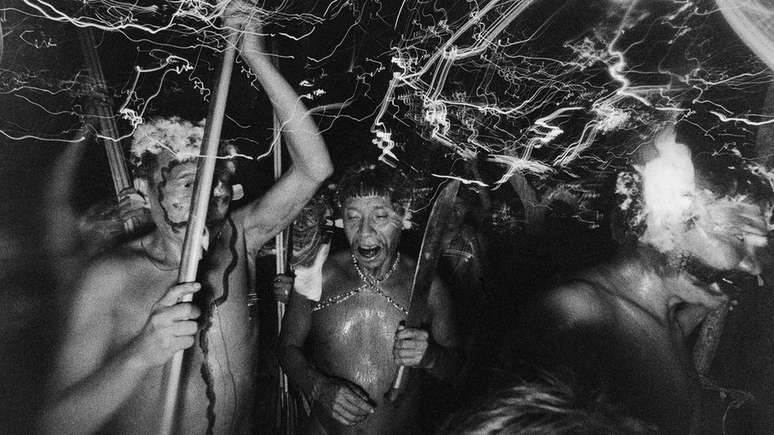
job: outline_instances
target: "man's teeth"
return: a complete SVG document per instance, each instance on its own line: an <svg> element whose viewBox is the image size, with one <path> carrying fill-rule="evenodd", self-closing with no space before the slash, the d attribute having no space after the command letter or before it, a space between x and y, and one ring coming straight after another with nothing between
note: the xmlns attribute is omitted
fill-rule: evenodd
<svg viewBox="0 0 774 435"><path fill-rule="evenodd" d="M376 247L368 248L364 248L362 247L358 248L359 253L364 257L369 258L376 256L378 253L380 248L377 245Z"/></svg>

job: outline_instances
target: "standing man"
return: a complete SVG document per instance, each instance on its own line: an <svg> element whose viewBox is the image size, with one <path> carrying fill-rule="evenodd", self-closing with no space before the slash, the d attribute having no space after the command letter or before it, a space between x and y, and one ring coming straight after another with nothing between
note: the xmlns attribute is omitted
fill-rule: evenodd
<svg viewBox="0 0 774 435"><path fill-rule="evenodd" d="M544 363L573 368L580 382L608 393L615 404L624 406L629 414L656 425L659 433L696 433L700 416L700 387L687 339L709 311L728 299L721 288L722 280L738 272L755 275L761 272L755 249L766 245L767 226L760 206L743 195L719 196L698 183L688 148L676 142L673 131L669 130L655 139L658 156L633 173L620 175L616 191L623 197L618 210L624 218L629 240L614 259L579 274L547 293L533 319L533 326L542 330L537 345L543 349Z"/></svg>
<svg viewBox="0 0 774 435"><path fill-rule="evenodd" d="M134 134L133 152L139 166L139 189L150 202L150 211L156 227L152 232L99 257L89 266L76 289L55 368L49 404L41 417L41 428L48 433L158 433L167 374L164 366L176 352L194 346L185 357L181 385L179 433L251 433L255 374L257 323L249 319L247 297L255 254L264 243L289 224L318 187L332 172L332 165L318 130L294 91L271 64L258 35L260 29L249 21L247 4L231 2L225 25L233 29L244 28L241 55L266 91L284 128L284 135L293 164L282 177L262 198L231 214L227 214L232 193L228 163L217 172L208 220L209 244L200 272L202 283L176 284L195 177L203 128L176 118L156 120L140 126ZM191 303L179 303L182 296L201 290L204 312Z"/></svg>
<svg viewBox="0 0 774 435"><path fill-rule="evenodd" d="M384 398L400 365L421 369L437 378L447 378L455 373L458 365L449 296L439 280L434 281L428 297L426 329L404 328L400 323L406 318L416 261L397 253L406 209L397 175L386 169L369 165L350 171L339 184L339 200L349 249L330 256L322 268L322 293L311 297L306 288L292 294L280 337L280 361L290 380L315 401L308 434L342 434L346 433L401 434L418 432L416 379L394 404ZM310 345L309 358L304 352L305 343Z"/></svg>

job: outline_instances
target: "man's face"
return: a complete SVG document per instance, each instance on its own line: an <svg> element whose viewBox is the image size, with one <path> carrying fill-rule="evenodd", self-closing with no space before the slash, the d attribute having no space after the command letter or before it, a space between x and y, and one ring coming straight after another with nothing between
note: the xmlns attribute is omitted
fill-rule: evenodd
<svg viewBox="0 0 774 435"><path fill-rule="evenodd" d="M190 209L196 178L197 162L193 160L180 161L175 159L169 152L163 152L157 158L157 167L153 174L153 181L149 187L151 199L151 213L157 226L162 225L171 229L173 233L183 238L190 214ZM219 177L215 179L207 219L208 226L222 222L227 213L231 198L231 188L226 179Z"/></svg>
<svg viewBox="0 0 774 435"><path fill-rule="evenodd" d="M689 264L684 274L694 286L701 287L717 295L721 289L710 281L716 281L724 275L739 272L755 275L762 273L756 250L767 245L767 224L759 207L752 204L723 199L710 205L697 217L695 223L685 232L683 251L688 258ZM716 278L710 278L713 271ZM691 267L690 262L696 265Z"/></svg>
<svg viewBox="0 0 774 435"><path fill-rule="evenodd" d="M190 208L196 176L197 165L195 161L178 161L169 152L163 152L157 156L157 166L153 173L153 179L149 187L151 198L151 212L157 225L163 225L169 228L176 234L184 235L190 212Z"/></svg>
<svg viewBox="0 0 774 435"><path fill-rule="evenodd" d="M219 174L216 171L216 176L213 182L213 190L211 196L207 219L207 226L214 229L225 221L230 205L233 196L233 192L229 175L223 172Z"/></svg>
<svg viewBox="0 0 774 435"><path fill-rule="evenodd" d="M402 229L402 217L395 211L389 198L384 196L367 196L363 197L352 197L345 200L343 214L344 230L352 252L358 262L367 268L374 269L381 267L384 263L393 259L398 246Z"/></svg>

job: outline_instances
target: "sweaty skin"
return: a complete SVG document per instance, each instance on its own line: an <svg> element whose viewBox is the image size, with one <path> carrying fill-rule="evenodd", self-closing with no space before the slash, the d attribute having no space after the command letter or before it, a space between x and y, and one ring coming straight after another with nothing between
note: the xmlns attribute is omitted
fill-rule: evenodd
<svg viewBox="0 0 774 435"><path fill-rule="evenodd" d="M38 425L41 433L63 434L76 433L146 434L158 432L163 405L162 396L167 376L163 365L179 350L189 348L183 363L177 434L204 434L210 427L215 434L253 433L253 399L257 322L249 320L247 294L255 278L254 258L262 245L288 224L332 171L330 159L314 124L296 95L265 55L257 30L248 20L250 6L244 5L246 15L239 12L240 2L230 2L226 26L247 29L240 52L270 98L280 121L293 164L264 196L228 216L222 200L229 191L216 192L212 202L218 207L210 214L210 245L200 269L202 289L192 283L175 286L184 236L181 224L188 219L194 161L177 161L167 150L156 156L157 165L144 186L155 227L154 231L98 258L89 266L74 292L52 378L50 395ZM191 304L178 303L180 294L196 291L203 302L203 314ZM208 379L212 391L207 391L204 379ZM208 365L202 365L206 348Z"/></svg>
<svg viewBox="0 0 774 435"><path fill-rule="evenodd" d="M310 301L296 292L292 294L280 337L280 360L290 380L315 399L311 425L306 433L350 434L357 433L401 434L417 432L417 379L410 380L408 390L396 404L387 403L383 395L389 390L399 363L425 369L436 377L446 377L454 372L454 335L449 297L438 279L433 283L429 297L426 324L430 325L429 330L401 329L398 324L407 316L403 310L408 308L415 262L403 256L395 263L397 246L400 234L399 219L386 197L360 197L347 199L344 208L345 230L351 249L329 257L322 269L322 293L319 304ZM363 271L373 277L388 277L377 284L379 292L366 285L354 267L353 255ZM310 345L311 355L308 360L303 351L305 344ZM416 333L425 339L414 339Z"/></svg>
<svg viewBox="0 0 774 435"><path fill-rule="evenodd" d="M365 291L346 301L312 313L309 339L313 345L312 363L323 373L348 380L364 390L371 404L375 406L375 413L354 428L346 430L339 430L341 425L328 416L318 403L313 414L330 433L355 433L361 430L367 433L404 433L408 428L401 425L417 420L415 394L407 394L397 407L386 404L383 396L388 390L397 368L393 360L394 334L405 315L382 296L369 291ZM325 283L321 300L362 285L360 279L352 266L352 260L349 253L345 251L331 258L324 267L323 274ZM382 290L403 307L407 307L414 263L407 259L401 259L400 264L389 280L381 286Z"/></svg>
<svg viewBox="0 0 774 435"><path fill-rule="evenodd" d="M686 340L702 319L690 318L709 311L727 300L717 283L702 282L684 269L660 264L660 253L640 244L636 249L608 263L591 269L546 294L535 317L535 324L544 326L537 345L547 352L547 361L572 368L579 380L607 390L614 402L623 404L631 415L657 425L660 433L698 433L700 417L700 385ZM755 250L765 245L766 222L757 206L738 202L719 201L706 209L711 219L686 229L682 254L716 271L739 271L751 274L761 273Z"/></svg>

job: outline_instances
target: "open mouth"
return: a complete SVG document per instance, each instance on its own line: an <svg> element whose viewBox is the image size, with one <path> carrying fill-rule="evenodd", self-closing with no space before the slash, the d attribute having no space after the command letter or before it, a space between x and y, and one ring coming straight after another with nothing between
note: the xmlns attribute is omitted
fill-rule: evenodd
<svg viewBox="0 0 774 435"><path fill-rule="evenodd" d="M368 247L370 248L362 247L358 247L357 250L360 256L365 259L372 259L376 257L379 253L382 247L376 246L372 247Z"/></svg>

